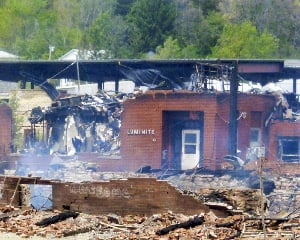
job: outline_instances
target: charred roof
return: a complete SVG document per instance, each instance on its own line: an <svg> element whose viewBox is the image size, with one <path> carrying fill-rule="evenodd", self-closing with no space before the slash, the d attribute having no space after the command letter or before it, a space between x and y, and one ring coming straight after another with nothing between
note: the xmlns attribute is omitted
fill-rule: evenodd
<svg viewBox="0 0 300 240"><path fill-rule="evenodd" d="M105 81L113 81L117 82L122 79L129 79L135 82L136 86L150 85L154 82L157 83L163 82L163 87L171 89L180 89L183 83L189 80L193 74L200 72L206 76L210 76L214 74L222 74L231 71L233 66L237 65L240 78L257 82L259 82L263 85L270 81L274 81L285 78L300 78L300 69L294 67L284 66L284 60L240 60L228 59L224 60L220 59L210 60L193 59L163 60L140 60L118 59L109 59L111 60L93 61L17 61L0 61L0 80L16 82L21 80L24 82L31 82L46 91L52 99L57 99L58 93L54 86L49 83L48 79L59 79L63 78L72 79L80 79L86 81L98 83L100 89Z"/></svg>

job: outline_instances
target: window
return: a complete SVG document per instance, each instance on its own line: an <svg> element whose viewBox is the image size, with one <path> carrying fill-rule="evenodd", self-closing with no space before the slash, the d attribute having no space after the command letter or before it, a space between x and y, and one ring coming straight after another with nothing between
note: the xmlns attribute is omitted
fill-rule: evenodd
<svg viewBox="0 0 300 240"><path fill-rule="evenodd" d="M188 133L184 135L185 140L184 138L185 143L184 148L184 154L196 154L196 145L195 145L197 142L197 135L192 133Z"/></svg>
<svg viewBox="0 0 300 240"><path fill-rule="evenodd" d="M260 147L261 141L261 129L259 128L251 128L250 131L250 146L251 148L256 147Z"/></svg>
<svg viewBox="0 0 300 240"><path fill-rule="evenodd" d="M279 157L282 161L289 162L294 162L299 163L300 161L300 137L280 137L278 138L279 142Z"/></svg>

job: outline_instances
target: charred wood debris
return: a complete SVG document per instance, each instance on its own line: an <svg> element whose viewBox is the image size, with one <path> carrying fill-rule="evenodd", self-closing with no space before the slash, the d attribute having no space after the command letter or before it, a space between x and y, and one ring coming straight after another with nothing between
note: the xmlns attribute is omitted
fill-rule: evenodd
<svg viewBox="0 0 300 240"><path fill-rule="evenodd" d="M268 210L264 212L264 223L259 207L257 191L246 188L234 189L234 187L222 187L222 183L230 181L237 186L242 186L244 179L227 175L219 176L219 181L215 181L215 177L206 173L177 172L166 178L172 185L176 185L181 194L192 196L209 207L210 211L206 212L200 212L195 215L186 215L181 213L169 211L161 212L148 216L141 214L120 216L115 214L93 215L80 212L75 212L68 209L64 211L52 210L40 211L31 205L19 208L8 205L0 208L0 237L2 232L16 234L23 238L37 237L54 239L59 238L93 239L155 239L159 240L172 239L288 239L300 239L300 208L289 211L282 211L277 214L268 214ZM102 173L102 179L125 179L131 176L146 176L139 173ZM199 184L192 190L191 183ZM249 181L254 182L255 176ZM190 186L179 185L185 183Z"/></svg>
<svg viewBox="0 0 300 240"><path fill-rule="evenodd" d="M106 92L102 91L95 95L72 96L60 99L52 103L51 107L42 108L38 107L33 108L30 115L29 120L32 126L32 133L26 140L26 147L24 151L32 151L41 154L41 153L48 154L56 153L68 155L72 155L78 152L98 152L102 154L119 155L120 144L119 137L121 123L120 116L123 109L122 102L127 98L134 98L140 91L130 94L120 94L110 95ZM35 128L36 124L43 124L48 123L46 128L48 139L42 138L44 140L39 142ZM67 138L67 140L62 139Z"/></svg>
<svg viewBox="0 0 300 240"><path fill-rule="evenodd" d="M0 209L4 213L0 214L0 232L7 232L17 234L20 238L41 237L39 239L47 238L56 239L68 237L74 237L68 239L94 239L98 240L107 239L155 239L159 240L176 239L240 239L300 239L300 217L288 218L290 217L264 218L266 230L264 233L261 217L244 214L238 214L225 217L217 217L213 212L201 213L198 215L189 216L169 211L162 213L154 214L150 216L134 215L119 216L114 214L100 215L89 215L82 213L66 211L67 212L53 211L49 211L43 212L32 209L20 209L7 206Z"/></svg>

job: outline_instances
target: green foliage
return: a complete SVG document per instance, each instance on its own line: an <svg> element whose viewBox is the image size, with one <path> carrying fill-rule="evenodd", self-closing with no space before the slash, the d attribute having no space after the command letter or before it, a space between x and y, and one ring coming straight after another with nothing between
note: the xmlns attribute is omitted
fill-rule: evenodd
<svg viewBox="0 0 300 240"><path fill-rule="evenodd" d="M238 24L245 21L250 21L256 28L259 33L267 32L277 37L278 39L278 48L277 57L281 58L298 57L300 56L299 46L300 42L300 34L298 29L300 28L300 1L288 0L284 1L280 0L224 0L220 3L222 14L228 18L230 22Z"/></svg>
<svg viewBox="0 0 300 240"><path fill-rule="evenodd" d="M165 42L163 46L158 46L156 50L156 53L150 58L157 59L180 59L197 58L197 47L194 45L189 45L183 48L181 48L179 44L177 39L173 39L172 37L168 37Z"/></svg>
<svg viewBox="0 0 300 240"><path fill-rule="evenodd" d="M177 39L173 39L172 37L168 37L165 42L163 46L158 46L156 50L156 54L152 57L154 58L161 59L174 59L183 58L183 54L182 50L179 45Z"/></svg>
<svg viewBox="0 0 300 240"><path fill-rule="evenodd" d="M197 39L195 42L195 46L196 44L198 51L197 49L198 56L203 58L206 57L211 54L211 47L216 45L217 41L220 37L222 33L225 23L225 21L223 17L220 13L214 12L210 12L205 18L202 22L202 23L198 25L197 32Z"/></svg>
<svg viewBox="0 0 300 240"><path fill-rule="evenodd" d="M132 52L136 55L140 55L146 52L153 51L155 50L157 46L162 45L166 38L171 35L174 30L175 10L175 6L172 1L166 0L137 0L132 6L127 18L130 25L130 43Z"/></svg>
<svg viewBox="0 0 300 240"><path fill-rule="evenodd" d="M215 8L206 6L206 7L210 9L206 9L206 14L203 14L201 7L206 2L200 1L194 1L194 5L189 1L182 0L178 2L177 8L181 10L178 14L176 19L176 23L177 27L176 36L182 48L184 48L187 46L194 46L194 56L198 58L204 58L208 56L211 52L211 47L215 45L217 40L221 34L225 23L223 16L218 12L212 10Z"/></svg>
<svg viewBox="0 0 300 240"><path fill-rule="evenodd" d="M117 2L115 10L115 14L117 15L126 16L130 11L132 4L137 0L117 0Z"/></svg>
<svg viewBox="0 0 300 240"><path fill-rule="evenodd" d="M274 58L278 47L278 39L272 35L266 32L259 34L254 26L249 22L245 22L240 25L238 24L229 24L225 25L224 29L221 36L217 42L217 45L212 48L212 52L211 57L220 58Z"/></svg>
<svg viewBox="0 0 300 240"><path fill-rule="evenodd" d="M147 52L161 51L156 53L156 57L163 57L204 58L217 55L221 56L295 58L300 57L300 5L299 1L291 0L285 1L277 0L160 0L37 0L0 0L0 13L1 17L0 28L0 48L18 55L24 59L49 59L49 46L55 46L55 51L51 53L51 59L56 59L72 49L91 50L95 51L95 58L140 58L146 56ZM235 42L234 46L228 47L232 43L225 43L225 35L232 38ZM241 34L238 40L230 31L231 26ZM254 31L244 25L244 21L256 27ZM106 50L107 56L99 55L99 50ZM173 43L176 49L168 49ZM225 46L225 50L219 49L221 45ZM275 54L273 48L278 48ZM226 30L222 31L226 23ZM252 47L252 52L248 44Z"/></svg>
<svg viewBox="0 0 300 240"><path fill-rule="evenodd" d="M12 110L13 124L13 141L14 145L18 147L19 149L23 148L24 143L23 139L23 135L21 131L22 129L22 125L24 121L24 117L19 115L18 113L19 105L19 101L16 94L15 93L11 95L9 101L9 106L10 106Z"/></svg>
<svg viewBox="0 0 300 240"><path fill-rule="evenodd" d="M218 6L221 1L222 0L192 0L193 3L195 7L201 8L204 15L208 15L210 12L214 12L218 10Z"/></svg>
<svg viewBox="0 0 300 240"><path fill-rule="evenodd" d="M94 50L97 53L101 50L105 50L107 54L95 54L96 59L99 58L121 58L126 56L126 51L127 45L125 39L126 35L127 27L123 20L120 16L115 16L111 14L112 13L108 11L98 15L97 19L95 20L93 24L90 28L88 35L89 48Z"/></svg>
<svg viewBox="0 0 300 240"><path fill-rule="evenodd" d="M37 28L37 16L39 16L39 13L43 12L46 6L47 1L43 0L35 0L37 1L25 0L21 1L15 0L5 1L2 8L0 8L0 14L2 18L0 25L1 36L0 41L1 45L7 48L11 48L16 51L16 44L19 39L24 41L31 37L35 32Z"/></svg>

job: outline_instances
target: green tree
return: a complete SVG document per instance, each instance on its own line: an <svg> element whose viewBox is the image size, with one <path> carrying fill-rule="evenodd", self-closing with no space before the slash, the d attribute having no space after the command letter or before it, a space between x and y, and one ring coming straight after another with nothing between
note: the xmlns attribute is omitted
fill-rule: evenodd
<svg viewBox="0 0 300 240"><path fill-rule="evenodd" d="M38 16L44 12L47 7L47 1L43 0L35 0L37 1L25 0L21 1L15 0L5 1L1 2L0 14L2 18L0 25L1 36L0 37L0 42L1 46L9 50L18 54L17 50L17 43L21 41L26 41L35 34L38 28Z"/></svg>
<svg viewBox="0 0 300 240"><path fill-rule="evenodd" d="M197 48L198 56L202 58L204 58L211 54L211 47L216 45L217 41L220 37L222 33L225 23L226 23L223 17L220 13L212 11L207 15L199 25L195 27L196 34L197 38L195 41L195 45Z"/></svg>
<svg viewBox="0 0 300 240"><path fill-rule="evenodd" d="M217 40L221 34L225 23L223 16L219 12L215 11L216 7L215 5L209 6L211 5L206 6L206 1L196 1L182 0L178 0L177 8L176 21L176 37L179 43L182 48L189 46L188 49L193 50L193 56L200 58L204 58L211 53L211 46L215 45ZM184 56L186 57L190 56L190 54Z"/></svg>
<svg viewBox="0 0 300 240"><path fill-rule="evenodd" d="M201 8L202 11L205 16L209 14L210 12L214 12L218 11L218 7L221 0L192 0L192 1L195 6L196 7Z"/></svg>
<svg viewBox="0 0 300 240"><path fill-rule="evenodd" d="M118 15L125 16L129 13L132 5L136 0L117 0L117 2L114 14Z"/></svg>
<svg viewBox="0 0 300 240"><path fill-rule="evenodd" d="M177 39L173 39L172 37L168 37L164 43L164 45L162 46L158 46L156 50L156 54L152 57L154 58L161 59L170 59L183 58L183 54L182 50L179 45Z"/></svg>
<svg viewBox="0 0 300 240"><path fill-rule="evenodd" d="M131 49L133 56L141 56L143 53L155 50L157 46L162 45L166 38L172 34L174 30L175 10L175 5L173 1L165 0L137 0L132 6L130 11L128 15L127 15L130 26L129 41Z"/></svg>
<svg viewBox="0 0 300 240"><path fill-rule="evenodd" d="M180 59L193 58L197 58L197 50L195 45L189 45L183 48L181 48L179 44L177 39L173 39L173 37L169 36L166 40L163 45L164 46L158 46L156 49L156 53L152 56L151 56L147 58L158 59Z"/></svg>
<svg viewBox="0 0 300 240"><path fill-rule="evenodd" d="M116 16L112 15L110 11L106 11L108 12L100 13L90 28L88 35L89 49L93 49L95 52L95 58L109 58L107 57L119 58L126 57L128 46L127 48L126 37L127 27L124 21L121 16ZM107 54L98 54L101 50L105 50Z"/></svg>
<svg viewBox="0 0 300 240"><path fill-rule="evenodd" d="M221 36L216 45L212 48L212 52L211 57L220 58L274 58L278 47L278 39L265 31L263 33L259 34L255 27L249 22L245 22L240 25L238 24L227 24L224 28Z"/></svg>
<svg viewBox="0 0 300 240"><path fill-rule="evenodd" d="M95 0L78 0L79 4L79 10L78 8L79 13L76 17L76 18L79 22L79 27L82 33L82 37L80 47L82 49L88 49L90 46L90 36L89 32L92 26L100 14L107 12L115 12L115 9L117 0L107 0L103 1ZM73 1L75 0L70 0Z"/></svg>
<svg viewBox="0 0 300 240"><path fill-rule="evenodd" d="M300 45L300 34L299 30L300 26L300 2L293 0L237 0L223 0L220 5L223 15L233 23L239 23L245 21L250 21L257 29L260 34L266 31L274 35L279 39L277 57L283 58L294 57L299 57L300 53L299 49Z"/></svg>
<svg viewBox="0 0 300 240"><path fill-rule="evenodd" d="M12 110L13 124L12 128L13 130L13 141L14 145L18 147L20 149L22 149L24 144L23 137L23 135L21 131L22 129L22 125L24 121L24 118L18 114L19 105L19 101L16 94L14 93L12 94L11 95L9 101L9 106L10 106Z"/></svg>

